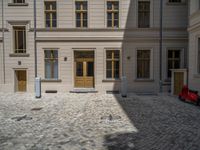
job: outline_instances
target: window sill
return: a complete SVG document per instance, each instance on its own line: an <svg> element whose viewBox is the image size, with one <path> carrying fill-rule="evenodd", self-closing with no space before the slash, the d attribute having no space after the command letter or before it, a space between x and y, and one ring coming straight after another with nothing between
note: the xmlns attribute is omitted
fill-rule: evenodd
<svg viewBox="0 0 200 150"><path fill-rule="evenodd" d="M200 74L196 74L195 73L194 78L200 78Z"/></svg>
<svg viewBox="0 0 200 150"><path fill-rule="evenodd" d="M62 82L62 80L60 79L42 79L41 82Z"/></svg>
<svg viewBox="0 0 200 150"><path fill-rule="evenodd" d="M102 80L102 82L121 82L121 80L119 79L106 79Z"/></svg>
<svg viewBox="0 0 200 150"><path fill-rule="evenodd" d="M28 6L28 3L8 3L8 6Z"/></svg>
<svg viewBox="0 0 200 150"><path fill-rule="evenodd" d="M133 81L138 82L154 82L154 80L152 79L136 79Z"/></svg>
<svg viewBox="0 0 200 150"><path fill-rule="evenodd" d="M29 57L30 55L31 54L23 53L13 53L8 55L11 57Z"/></svg>

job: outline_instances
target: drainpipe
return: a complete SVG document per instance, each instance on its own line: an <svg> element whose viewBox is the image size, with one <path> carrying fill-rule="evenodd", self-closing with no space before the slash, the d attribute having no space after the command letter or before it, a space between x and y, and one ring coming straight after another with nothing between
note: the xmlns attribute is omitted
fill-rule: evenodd
<svg viewBox="0 0 200 150"><path fill-rule="evenodd" d="M36 17L36 0L34 0L34 47L35 61L35 79L37 76L37 50L36 37L36 25L37 27L36 22L37 24L36 20L37 22Z"/></svg>
<svg viewBox="0 0 200 150"><path fill-rule="evenodd" d="M160 93L164 92L163 91L162 86L162 55L163 41L163 0L160 0L160 76L159 74L160 80L159 84L160 88Z"/></svg>
<svg viewBox="0 0 200 150"><path fill-rule="evenodd" d="M4 44L5 39L4 34L5 36L4 31L5 33L4 28L4 0L2 0L2 39L3 53L2 55L3 59L3 83L5 84L6 83L5 74L5 42Z"/></svg>

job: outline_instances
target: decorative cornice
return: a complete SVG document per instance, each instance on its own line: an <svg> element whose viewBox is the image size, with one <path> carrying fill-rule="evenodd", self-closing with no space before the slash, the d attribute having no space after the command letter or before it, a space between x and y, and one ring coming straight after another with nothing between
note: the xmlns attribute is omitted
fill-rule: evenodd
<svg viewBox="0 0 200 150"><path fill-rule="evenodd" d="M31 22L28 20L8 20L7 22L12 25L25 25Z"/></svg>
<svg viewBox="0 0 200 150"><path fill-rule="evenodd" d="M159 41L160 38L158 37L124 37L118 37L114 36L112 37L108 37L104 36L106 37L37 37L36 40L38 42L68 42L83 42L87 41L94 42L125 42L142 41ZM182 40L187 41L188 39L188 37L186 36L176 36L172 37L163 37L163 40L174 40L172 41Z"/></svg>

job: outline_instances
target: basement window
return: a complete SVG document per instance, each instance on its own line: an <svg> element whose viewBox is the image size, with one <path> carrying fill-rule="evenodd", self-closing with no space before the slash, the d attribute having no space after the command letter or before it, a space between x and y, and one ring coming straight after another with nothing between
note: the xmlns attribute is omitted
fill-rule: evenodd
<svg viewBox="0 0 200 150"><path fill-rule="evenodd" d="M11 3L8 3L8 6L28 6L28 3L26 3L26 0L12 0Z"/></svg>

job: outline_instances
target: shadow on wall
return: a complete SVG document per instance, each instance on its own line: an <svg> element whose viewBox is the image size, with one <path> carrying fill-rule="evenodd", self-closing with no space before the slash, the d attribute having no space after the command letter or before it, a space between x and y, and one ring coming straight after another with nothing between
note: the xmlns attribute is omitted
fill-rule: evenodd
<svg viewBox="0 0 200 150"><path fill-rule="evenodd" d="M192 121L188 121L184 114L184 110L177 112L177 109L180 103L177 101L175 106L173 100L169 101L162 101L162 98L158 96L140 96L142 97L135 96L137 100L131 97L123 98L119 95L115 95L116 100L126 114L132 125L136 128L138 132L130 132L128 131L124 133L119 132L119 133L107 135L104 138L104 143L108 150L179 150L177 149L184 150L192 148L195 149L200 149L198 142L194 142L191 138L195 138L198 137L197 134L191 134L195 131L198 132L198 129L192 130L191 127L193 126L198 127L197 121L194 126ZM126 26L126 28L132 26L132 18L134 13L133 9L136 1L130 0L130 3ZM123 51L127 50L123 47L129 47L126 42L130 33L126 33L129 31L125 31L124 38L122 45ZM125 55L124 60L123 65L127 66L126 65L127 60ZM118 88L117 83L114 87L114 90ZM195 107L191 109L196 109Z"/></svg>

